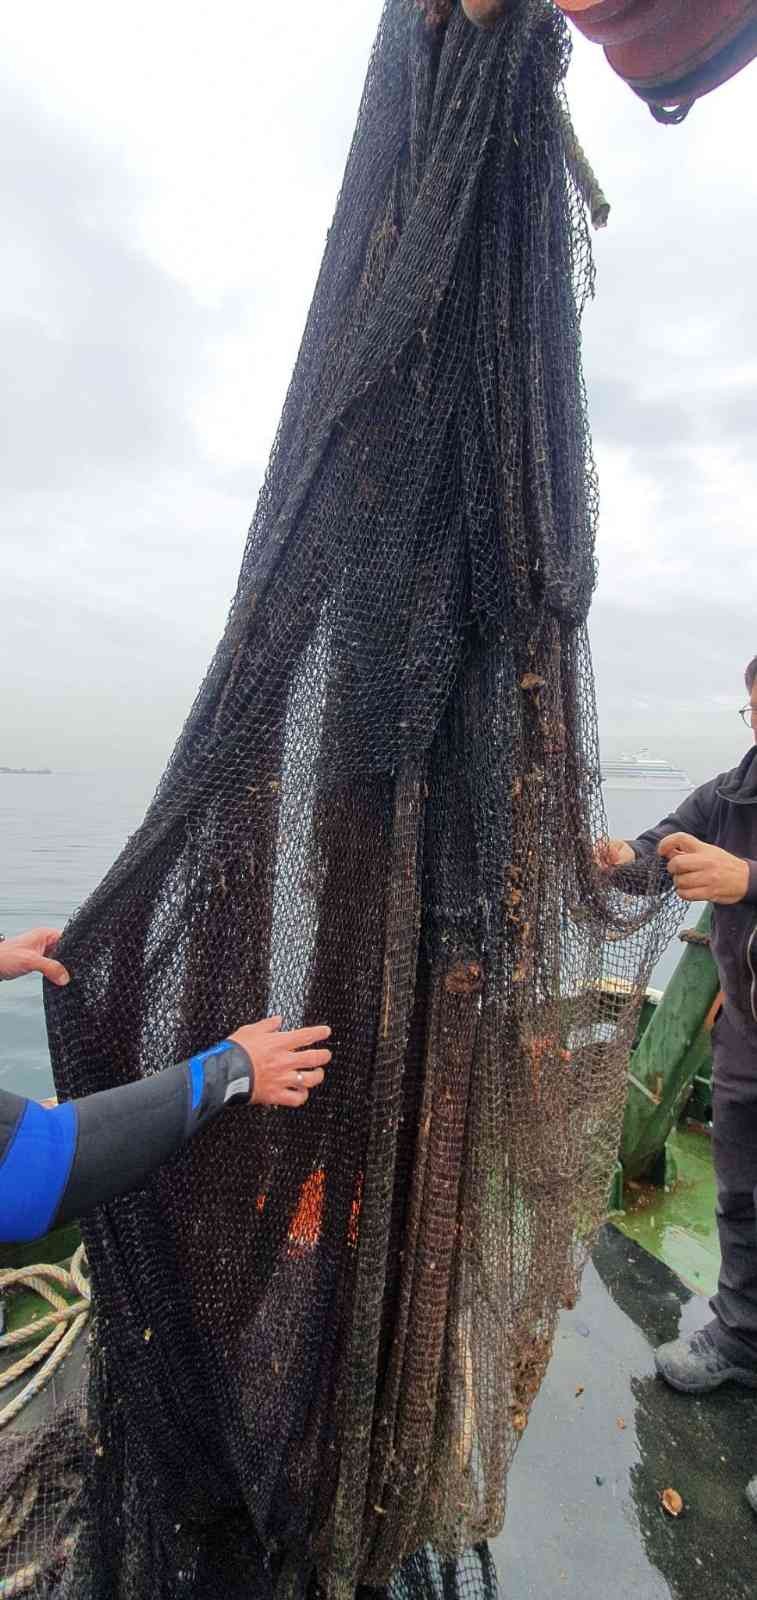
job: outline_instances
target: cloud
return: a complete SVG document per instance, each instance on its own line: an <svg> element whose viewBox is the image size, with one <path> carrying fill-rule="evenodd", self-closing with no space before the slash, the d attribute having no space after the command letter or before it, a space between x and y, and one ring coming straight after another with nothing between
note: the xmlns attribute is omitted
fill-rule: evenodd
<svg viewBox="0 0 757 1600"><path fill-rule="evenodd" d="M754 68L702 101L679 128L663 129L604 65L601 52L578 40L568 86L576 126L613 204L608 231L597 238L598 295L585 320L585 363L601 491L597 619L637 616L654 677L664 683L676 669L672 642L703 633L727 654L733 647L734 626L757 575L754 540L757 469L753 425L757 420L757 342L750 308L757 241L757 174L752 157ZM627 674L629 662L614 657L611 640L597 665L599 677ZM657 619L651 631L643 621Z"/></svg>
<svg viewBox="0 0 757 1600"><path fill-rule="evenodd" d="M33 8L10 8L6 17L0 120L0 175L4 221L0 328L6 404L0 519L4 566L1 622L6 652L3 761L108 764L167 753L223 626L250 518L289 379L352 133L381 0L289 0L285 7L250 6L234 0L218 11L136 0L118 32L112 13L88 0L64 8L42 0ZM600 582L593 620L600 702L614 724L629 703L664 726L693 715L704 694L728 695L734 657L753 654L750 601L755 581L757 347L752 310L757 221L753 126L754 68L698 105L680 129L662 129L607 66L600 51L578 38L568 88L577 129L613 205L609 228L595 239L599 291L585 318L585 364L601 483ZM693 690L669 691L683 665Z"/></svg>
<svg viewBox="0 0 757 1600"><path fill-rule="evenodd" d="M0 180L6 224L1 255L0 335L7 407L0 499L0 536L3 545L4 733L2 761L117 766L141 760L157 770L171 746L224 625L249 523L300 337L346 157L379 6L336 0L324 18L302 5L263 12L232 3L221 26L209 12L137 0L121 36L99 8L82 0L67 15L45 0L32 18L8 14L0 104Z"/></svg>
<svg viewBox="0 0 757 1600"><path fill-rule="evenodd" d="M2 480L6 493L84 485L112 471L186 460L192 448L191 427L175 402L176 375L193 382L199 376L213 330L212 319L193 302L189 294L128 239L128 218L136 203L133 181L113 160L107 160L80 136L62 139L56 124L25 97L6 89L0 99L0 180L3 189L4 229L0 339L7 405L2 442Z"/></svg>
<svg viewBox="0 0 757 1600"><path fill-rule="evenodd" d="M673 394L661 397L653 393L640 398L639 389L626 377L600 372L591 376L589 394L591 415L595 420L595 434L603 444L610 443L624 448L630 445L645 456L660 449L661 443L667 448L689 443L693 434L693 424L684 399Z"/></svg>
<svg viewBox="0 0 757 1600"><path fill-rule="evenodd" d="M191 397L207 380L216 343L227 335L227 310L207 307L135 243L131 221L139 189L121 161L79 133L65 130L13 85L0 99L0 167L6 223L0 304L0 336L6 403L2 444L0 527L3 551L4 745L7 761L112 762L122 759L125 735L141 726L145 749L168 748L223 624L258 477L253 467L231 484L209 460L191 412Z"/></svg>

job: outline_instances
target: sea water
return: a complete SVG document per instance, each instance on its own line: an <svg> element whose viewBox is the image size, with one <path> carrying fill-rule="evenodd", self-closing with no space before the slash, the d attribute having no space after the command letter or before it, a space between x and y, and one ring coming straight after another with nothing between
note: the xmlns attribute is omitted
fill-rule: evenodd
<svg viewBox="0 0 757 1600"><path fill-rule="evenodd" d="M0 932L7 936L39 926L61 928L92 892L142 818L154 786L154 777L105 773L55 773L48 776L0 774ZM41 1099L53 1091L46 1037L40 977L33 975L0 984L0 1086Z"/></svg>
<svg viewBox="0 0 757 1600"><path fill-rule="evenodd" d="M40 925L61 928L95 888L143 816L159 774L91 773L55 773L45 776L0 774L0 931L7 936ZM51 1092L52 1084L39 976L29 976L0 986L0 1085L40 1099ZM646 790L638 792L612 791L606 794L609 830L613 836L632 838L673 810L683 797L683 792ZM652 981L662 988L682 949L676 941L668 948ZM687 920L695 920L702 908L694 907Z"/></svg>

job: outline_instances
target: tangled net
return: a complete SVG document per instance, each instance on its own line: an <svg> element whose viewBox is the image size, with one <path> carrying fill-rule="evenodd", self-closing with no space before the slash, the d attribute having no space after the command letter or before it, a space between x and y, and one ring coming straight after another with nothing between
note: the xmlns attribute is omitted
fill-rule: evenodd
<svg viewBox="0 0 757 1600"><path fill-rule="evenodd" d="M398 1596L494 1586L485 1540L503 1525L507 1470L546 1366L559 1307L572 1297L591 1234L606 1207L640 993L665 933L656 880L610 890L595 871L591 848L604 823L586 618L593 588L596 499L580 366L579 316L593 279L583 204L567 157L561 85L569 54L564 22L544 0L514 0L501 27L482 35L451 5L387 0L325 258L222 641L144 824L66 933L62 953L74 981L46 1001L58 1092L76 1096L159 1069L274 1008L292 1025L328 1020L336 1049L327 1082L303 1110L229 1112L141 1190L100 1210L83 1224L96 1304L89 1394L79 1414L75 1497L5 1545L9 1571L44 1547L36 1592L81 1600L163 1600L322 1595L338 1600L392 1583ZM29 1472L29 1444L4 1458L2 1489L10 1505Z"/></svg>

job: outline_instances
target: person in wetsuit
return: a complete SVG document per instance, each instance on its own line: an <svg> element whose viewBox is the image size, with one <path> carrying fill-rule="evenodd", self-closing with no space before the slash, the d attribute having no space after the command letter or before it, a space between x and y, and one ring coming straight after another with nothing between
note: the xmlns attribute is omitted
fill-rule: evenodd
<svg viewBox="0 0 757 1600"><path fill-rule="evenodd" d="M139 1186L190 1138L231 1106L248 1104L299 1107L322 1081L332 1053L323 1045L331 1030L324 1025L283 1032L281 1017L271 1017L239 1028L227 1038L181 1062L142 1079L61 1104L42 1104L0 1088L0 1242L20 1242L34 1239ZM36 972L58 986L69 983L68 972L54 956L59 930L40 928L8 938L0 937L0 981Z"/></svg>

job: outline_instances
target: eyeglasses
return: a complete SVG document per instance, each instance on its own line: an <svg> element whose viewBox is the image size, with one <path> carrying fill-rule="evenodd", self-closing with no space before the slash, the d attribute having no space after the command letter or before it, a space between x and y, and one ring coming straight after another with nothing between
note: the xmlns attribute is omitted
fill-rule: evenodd
<svg viewBox="0 0 757 1600"><path fill-rule="evenodd" d="M746 726L751 727L757 726L757 706L753 706L749 704L739 709L739 715Z"/></svg>

